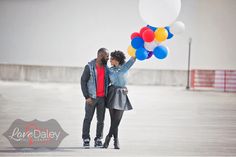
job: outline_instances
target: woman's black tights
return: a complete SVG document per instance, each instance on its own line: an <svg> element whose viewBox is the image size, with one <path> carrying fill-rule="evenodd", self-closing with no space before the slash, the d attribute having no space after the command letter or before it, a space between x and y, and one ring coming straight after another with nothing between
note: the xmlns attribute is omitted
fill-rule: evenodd
<svg viewBox="0 0 236 157"><path fill-rule="evenodd" d="M111 122L110 128L108 136L111 137L112 137L112 134L116 140L117 137L118 139L118 127L122 118L123 112L124 112L123 110L109 109L110 114Z"/></svg>

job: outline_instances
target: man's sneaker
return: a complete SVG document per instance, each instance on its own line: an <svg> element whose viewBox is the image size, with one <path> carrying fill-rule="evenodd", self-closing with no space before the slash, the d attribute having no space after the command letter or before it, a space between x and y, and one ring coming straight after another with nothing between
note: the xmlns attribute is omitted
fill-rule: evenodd
<svg viewBox="0 0 236 157"><path fill-rule="evenodd" d="M84 148L89 148L90 146L90 140L88 139L84 139L83 142L84 142L83 145Z"/></svg>
<svg viewBox="0 0 236 157"><path fill-rule="evenodd" d="M98 138L94 140L94 146L97 147L102 148L103 146L102 142L100 138Z"/></svg>

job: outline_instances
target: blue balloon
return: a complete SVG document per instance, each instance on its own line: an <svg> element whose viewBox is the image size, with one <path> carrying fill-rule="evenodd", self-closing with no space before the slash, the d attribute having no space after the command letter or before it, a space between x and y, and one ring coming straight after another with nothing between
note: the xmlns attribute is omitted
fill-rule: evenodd
<svg viewBox="0 0 236 157"><path fill-rule="evenodd" d="M137 59L143 61L141 60L145 60L148 56L148 53L145 48L140 48L136 50L136 57Z"/></svg>
<svg viewBox="0 0 236 157"><path fill-rule="evenodd" d="M140 37L136 37L132 39L131 43L132 47L136 49L140 48L144 46L144 40Z"/></svg>
<svg viewBox="0 0 236 157"><path fill-rule="evenodd" d="M156 31L157 27L152 27L154 26L147 25L148 29L149 27L154 33Z"/></svg>
<svg viewBox="0 0 236 157"><path fill-rule="evenodd" d="M161 46L156 47L153 52L155 57L159 59L163 59L166 58L168 53L168 49L164 46L160 45Z"/></svg>
<svg viewBox="0 0 236 157"><path fill-rule="evenodd" d="M168 26L164 28L168 31L168 35L167 39L171 39L174 35L170 32L170 27Z"/></svg>

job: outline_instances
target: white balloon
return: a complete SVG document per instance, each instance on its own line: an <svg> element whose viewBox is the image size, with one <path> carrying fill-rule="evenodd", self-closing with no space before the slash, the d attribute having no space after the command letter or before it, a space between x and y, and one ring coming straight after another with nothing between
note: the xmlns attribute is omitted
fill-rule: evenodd
<svg viewBox="0 0 236 157"><path fill-rule="evenodd" d="M155 27L163 27L168 26L175 21L178 16L180 12L181 6L181 0L139 0L139 11L142 19L148 24Z"/></svg>
<svg viewBox="0 0 236 157"><path fill-rule="evenodd" d="M154 41L150 42L145 42L144 44L144 48L149 51L153 51L159 44L158 42Z"/></svg>
<svg viewBox="0 0 236 157"><path fill-rule="evenodd" d="M179 21L176 22L172 25L170 27L170 32L175 35L183 33L185 30L185 24L183 22Z"/></svg>

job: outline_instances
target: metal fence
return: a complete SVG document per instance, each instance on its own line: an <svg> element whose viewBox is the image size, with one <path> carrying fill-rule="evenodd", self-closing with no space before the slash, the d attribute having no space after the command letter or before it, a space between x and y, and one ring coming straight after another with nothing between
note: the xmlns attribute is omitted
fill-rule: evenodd
<svg viewBox="0 0 236 157"><path fill-rule="evenodd" d="M220 91L229 92L236 92L236 70L203 70L193 69L195 70L191 70L191 75L190 79L191 79L190 87L193 89L208 89Z"/></svg>

